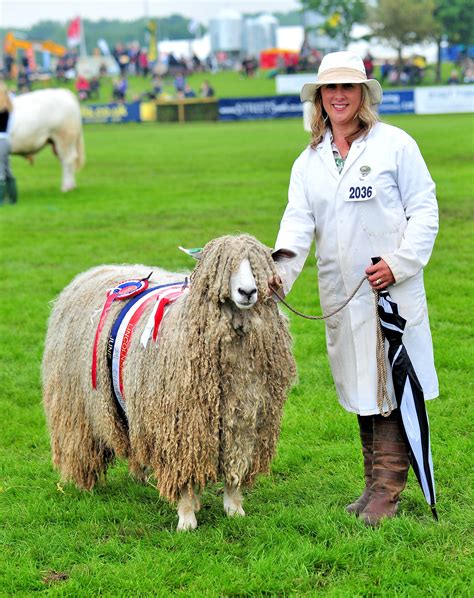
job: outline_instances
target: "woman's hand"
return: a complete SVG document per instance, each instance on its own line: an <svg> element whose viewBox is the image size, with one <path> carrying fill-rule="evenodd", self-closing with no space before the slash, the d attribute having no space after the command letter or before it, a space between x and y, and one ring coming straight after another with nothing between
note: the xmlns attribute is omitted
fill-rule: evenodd
<svg viewBox="0 0 474 598"><path fill-rule="evenodd" d="M281 278L277 275L273 275L268 280L268 297L273 295L276 300L278 300L274 294L274 290L281 296L279 297L284 297L285 295L283 288L283 284Z"/></svg>
<svg viewBox="0 0 474 598"><path fill-rule="evenodd" d="M368 280L373 289L380 291L386 288L391 284L395 283L395 279L391 270L385 261L382 258L379 262L374 265L369 266L365 271L368 276Z"/></svg>

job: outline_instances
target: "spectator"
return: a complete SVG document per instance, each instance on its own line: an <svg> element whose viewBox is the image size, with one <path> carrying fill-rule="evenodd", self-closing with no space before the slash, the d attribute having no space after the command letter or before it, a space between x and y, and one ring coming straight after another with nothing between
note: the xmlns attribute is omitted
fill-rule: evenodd
<svg viewBox="0 0 474 598"><path fill-rule="evenodd" d="M194 91L190 86L190 85L186 83L185 85L184 92L184 97L187 98L194 98L196 97L196 93Z"/></svg>
<svg viewBox="0 0 474 598"><path fill-rule="evenodd" d="M253 77L255 73L255 71L257 67L257 62L254 58L250 57L246 57L242 62L242 72L245 76L249 77Z"/></svg>
<svg viewBox="0 0 474 598"><path fill-rule="evenodd" d="M28 71L21 65L18 72L17 81L17 88L19 93L23 93L31 91L31 83Z"/></svg>
<svg viewBox="0 0 474 598"><path fill-rule="evenodd" d="M366 72L368 78L372 78L374 67L373 58L370 53L369 51L364 58L363 62Z"/></svg>
<svg viewBox="0 0 474 598"><path fill-rule="evenodd" d="M277 73L282 74L284 74L286 70L286 66L284 57L282 54L278 54L276 61L276 69Z"/></svg>
<svg viewBox="0 0 474 598"><path fill-rule="evenodd" d="M182 92L184 92L184 90L186 82L184 77L182 73L178 73L175 78L174 81L174 86L177 93Z"/></svg>
<svg viewBox="0 0 474 598"><path fill-rule="evenodd" d="M197 72L202 70L202 65L200 60L196 54L193 54L192 59L192 67L193 71Z"/></svg>
<svg viewBox="0 0 474 598"><path fill-rule="evenodd" d="M463 82L468 84L470 83L474 83L474 69L473 69L469 67L465 69L463 77Z"/></svg>
<svg viewBox="0 0 474 598"><path fill-rule="evenodd" d="M417 85L421 84L424 77L425 71L427 65L426 60L423 56L419 55L415 55L412 61L410 76L410 84Z"/></svg>
<svg viewBox="0 0 474 598"><path fill-rule="evenodd" d="M5 73L7 81L12 79L12 71L14 63L14 59L12 55L6 54L4 59L5 67Z"/></svg>
<svg viewBox="0 0 474 598"><path fill-rule="evenodd" d="M163 91L163 82L161 77L157 74L154 74L152 80L152 87L153 93L155 96L159 96Z"/></svg>
<svg viewBox="0 0 474 598"><path fill-rule="evenodd" d="M91 78L89 92L89 98L92 99L99 99L100 93L100 82L99 77L95 76Z"/></svg>
<svg viewBox="0 0 474 598"><path fill-rule="evenodd" d="M147 77L149 72L149 68L148 57L146 48L142 48L139 54L138 59L138 65L139 71L143 77Z"/></svg>
<svg viewBox="0 0 474 598"><path fill-rule="evenodd" d="M120 101L125 101L128 85L128 83L126 78L122 76L121 78L114 81L113 88L113 99Z"/></svg>
<svg viewBox="0 0 474 598"><path fill-rule="evenodd" d="M200 89L200 93L202 97L213 97L215 92L213 88L210 84L208 80L205 80L202 84Z"/></svg>
<svg viewBox="0 0 474 598"><path fill-rule="evenodd" d="M138 60L140 52L140 48L137 42L135 42L128 45L129 65L129 72L135 75L139 74Z"/></svg>
<svg viewBox="0 0 474 598"><path fill-rule="evenodd" d="M299 57L299 66L302 71L307 70L308 66L308 62L311 55L311 49L306 33L300 50ZM278 67L279 72L283 72L279 66Z"/></svg>
<svg viewBox="0 0 474 598"><path fill-rule="evenodd" d="M389 69L388 78L389 84L393 85L397 85L399 81L399 73L396 67L392 66L390 70Z"/></svg>
<svg viewBox="0 0 474 598"><path fill-rule="evenodd" d="M447 84L451 85L454 84L460 84L461 82L459 74L457 70L455 69L453 69L450 74L450 76L448 80L447 79Z"/></svg>
<svg viewBox="0 0 474 598"><path fill-rule="evenodd" d="M121 44L117 44L114 49L112 53L119 67L121 76L123 77L127 74L130 61L130 57L128 52L126 48Z"/></svg>
<svg viewBox="0 0 474 598"><path fill-rule="evenodd" d="M10 146L9 137L9 130L11 122L11 114L13 107L6 84L0 80L0 206L4 203L7 194L11 203L17 203L17 193L16 180L11 171L9 155Z"/></svg>
<svg viewBox="0 0 474 598"><path fill-rule="evenodd" d="M380 68L382 82L384 82L389 76L392 69L392 67L391 63L387 60L386 59Z"/></svg>
<svg viewBox="0 0 474 598"><path fill-rule="evenodd" d="M218 72L218 63L216 57L212 54L211 54L206 58L205 63L206 67L211 73L215 73Z"/></svg>
<svg viewBox="0 0 474 598"><path fill-rule="evenodd" d="M89 99L90 87L90 83L83 75L79 75L76 81L75 86L80 101L84 101Z"/></svg>

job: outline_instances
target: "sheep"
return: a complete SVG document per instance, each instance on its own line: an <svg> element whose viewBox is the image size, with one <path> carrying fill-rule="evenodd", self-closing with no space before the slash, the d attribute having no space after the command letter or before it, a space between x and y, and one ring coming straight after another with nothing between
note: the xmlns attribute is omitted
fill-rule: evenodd
<svg viewBox="0 0 474 598"><path fill-rule="evenodd" d="M91 380L94 338L97 334L98 312L102 310L106 291L125 279L143 279L150 275L150 286L184 282L184 275L139 265L131 266L104 265L80 274L64 289L55 302L49 322L42 365L44 407L50 435L53 463L65 480L74 482L79 488L90 490L105 475L108 465L117 457L128 459L129 471L141 481L152 472L161 496L177 506L179 519L177 530L187 530L197 528L196 512L199 508L199 497L206 484L218 481L224 482L224 511L229 516L245 516L241 488L252 484L257 474L268 472L277 444L283 407L296 373L287 319L268 295L268 279L277 274L275 261L295 257L290 250L271 251L250 235L220 237L208 243L190 277L189 288L168 307L156 339L143 344L143 337L152 307L147 305L133 333L123 368L123 396L127 418L121 417L111 389L111 375L106 363L107 335L102 333L97 344L97 372L94 390ZM109 327L123 306L123 301L113 301L106 319Z"/></svg>
<svg viewBox="0 0 474 598"><path fill-rule="evenodd" d="M75 171L81 168L85 161L85 154L80 107L77 99L71 91L64 89L46 89L20 95L13 99L13 113L10 135L11 153L25 156L32 164L34 155L49 143L60 160L62 165L62 176L61 191L65 192L75 188Z"/></svg>

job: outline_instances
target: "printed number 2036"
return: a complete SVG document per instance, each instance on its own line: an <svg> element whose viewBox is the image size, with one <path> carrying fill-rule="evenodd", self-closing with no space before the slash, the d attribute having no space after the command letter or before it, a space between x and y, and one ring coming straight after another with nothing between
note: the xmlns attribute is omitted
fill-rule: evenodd
<svg viewBox="0 0 474 598"><path fill-rule="evenodd" d="M363 186L361 187L350 187L349 192L350 192L349 197L349 199L364 199L369 198L372 196L373 192L372 186Z"/></svg>

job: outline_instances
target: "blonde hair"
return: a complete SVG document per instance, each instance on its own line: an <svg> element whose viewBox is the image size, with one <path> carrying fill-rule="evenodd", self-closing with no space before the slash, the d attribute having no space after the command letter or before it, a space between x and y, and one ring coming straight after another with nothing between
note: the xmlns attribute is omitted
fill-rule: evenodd
<svg viewBox="0 0 474 598"><path fill-rule="evenodd" d="M331 128L331 123L325 110L322 103L321 89L320 87L316 90L313 102L307 102L309 105L305 112L305 128L311 132L312 138L310 146L314 149L322 140L327 130ZM379 118L372 105L370 97L369 91L365 85L361 83L362 91L361 103L355 118L355 123L357 127L346 139L349 145L358 137L369 132L372 127L378 122Z"/></svg>
<svg viewBox="0 0 474 598"><path fill-rule="evenodd" d="M8 91L6 84L2 81L0 81L0 112L6 112L4 111L12 112L13 107Z"/></svg>

